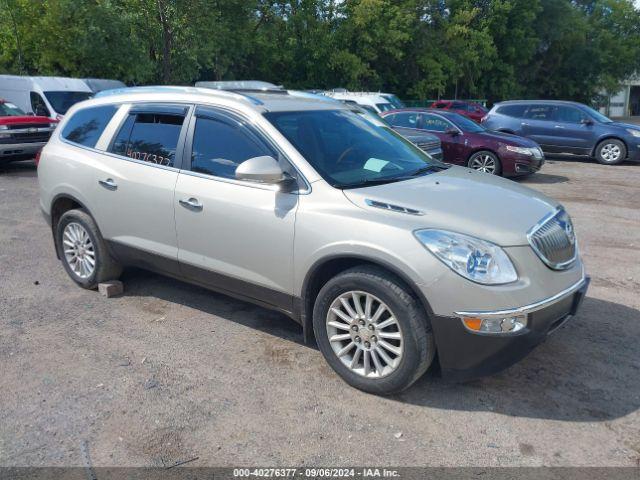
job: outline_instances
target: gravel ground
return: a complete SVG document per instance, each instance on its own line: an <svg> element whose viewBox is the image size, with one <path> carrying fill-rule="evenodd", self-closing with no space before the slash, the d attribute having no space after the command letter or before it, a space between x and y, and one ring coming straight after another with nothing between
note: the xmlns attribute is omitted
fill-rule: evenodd
<svg viewBox="0 0 640 480"><path fill-rule="evenodd" d="M594 281L579 315L520 363L501 374L467 384L451 384L428 374L404 394L389 399L368 395L347 386L328 368L317 349L301 343L301 329L284 316L176 281L140 271L125 272L125 294L112 300L74 286L56 259L49 231L39 212L36 173L30 161L0 168L0 372L0 466L85 465L89 454L94 465L164 466L198 457L193 466L286 465L507 466L640 466L640 190L640 165L605 167L591 161L550 161L541 172L521 182L561 200L573 216L586 266Z"/></svg>

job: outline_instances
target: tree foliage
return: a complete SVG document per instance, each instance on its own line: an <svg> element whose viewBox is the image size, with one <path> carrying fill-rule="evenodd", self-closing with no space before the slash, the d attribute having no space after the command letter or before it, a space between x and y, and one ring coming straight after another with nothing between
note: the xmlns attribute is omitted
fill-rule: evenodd
<svg viewBox="0 0 640 480"><path fill-rule="evenodd" d="M0 71L21 74L58 75L122 79L129 84L190 84L199 79L260 79L296 88L345 88L393 91L406 98L450 96L487 98L493 100L520 97L552 97L590 101L599 91L615 91L621 81L640 70L640 15L632 0L0 0Z"/></svg>

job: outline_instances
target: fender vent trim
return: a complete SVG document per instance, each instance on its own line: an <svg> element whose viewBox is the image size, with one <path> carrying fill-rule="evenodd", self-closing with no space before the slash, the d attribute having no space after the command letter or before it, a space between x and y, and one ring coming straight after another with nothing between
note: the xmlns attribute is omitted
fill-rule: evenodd
<svg viewBox="0 0 640 480"><path fill-rule="evenodd" d="M392 211L397 213L401 213L419 216L425 215L425 213L421 211L384 202L369 199L365 199L365 203L369 206L386 210Z"/></svg>

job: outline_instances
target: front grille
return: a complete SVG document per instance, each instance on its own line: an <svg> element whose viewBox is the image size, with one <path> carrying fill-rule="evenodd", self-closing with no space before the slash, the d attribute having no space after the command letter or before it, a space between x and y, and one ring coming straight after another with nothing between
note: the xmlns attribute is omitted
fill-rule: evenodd
<svg viewBox="0 0 640 480"><path fill-rule="evenodd" d="M570 217L565 210L561 208L546 217L529 231L528 236L529 242L531 246L536 253L546 265L553 269L559 270L568 268L575 259L577 255L576 237Z"/></svg>
<svg viewBox="0 0 640 480"><path fill-rule="evenodd" d="M27 123L29 124L11 124L7 125L8 129L11 130L35 128L43 128L47 129L51 127L49 123L39 124Z"/></svg>
<svg viewBox="0 0 640 480"><path fill-rule="evenodd" d="M30 133L24 132L22 133L14 133L7 137L0 139L0 143L4 144L23 143L30 143L47 142L51 136L51 132L38 132Z"/></svg>
<svg viewBox="0 0 640 480"><path fill-rule="evenodd" d="M431 143L423 142L419 142L416 144L421 150L425 151L429 151L435 149L440 148L440 144L437 142L429 142Z"/></svg>

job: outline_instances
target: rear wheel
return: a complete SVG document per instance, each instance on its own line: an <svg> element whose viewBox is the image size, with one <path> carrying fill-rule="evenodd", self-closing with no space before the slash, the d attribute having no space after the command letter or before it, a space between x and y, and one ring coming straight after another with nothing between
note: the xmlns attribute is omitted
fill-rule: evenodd
<svg viewBox="0 0 640 480"><path fill-rule="evenodd" d="M501 175L502 171L500 160L498 158L494 153L487 151L480 151L475 153L469 158L468 165L469 168L485 173L496 175Z"/></svg>
<svg viewBox="0 0 640 480"><path fill-rule="evenodd" d="M428 369L435 355L435 343L425 311L420 303L398 278L376 267L364 266L350 269L331 279L320 291L315 303L313 316L314 332L320 349L330 366L349 384L359 389L375 394L393 394L408 388Z"/></svg>
<svg viewBox="0 0 640 480"><path fill-rule="evenodd" d="M627 155L627 150L625 145L622 141L615 139L606 139L596 146L596 159L600 164L613 165L618 164L624 161Z"/></svg>
<svg viewBox="0 0 640 480"><path fill-rule="evenodd" d="M83 210L75 209L64 213L56 226L56 246L58 250L58 254L68 275L79 285L84 288L92 289L102 282L117 279L121 273L121 266L110 256L105 243L92 217Z"/></svg>

